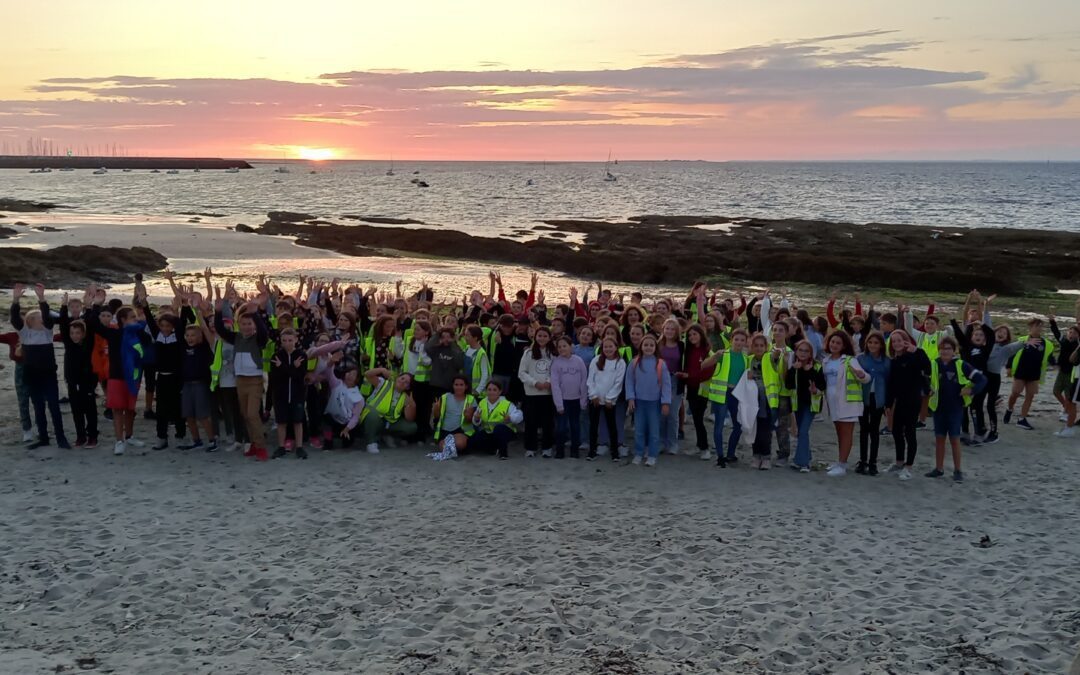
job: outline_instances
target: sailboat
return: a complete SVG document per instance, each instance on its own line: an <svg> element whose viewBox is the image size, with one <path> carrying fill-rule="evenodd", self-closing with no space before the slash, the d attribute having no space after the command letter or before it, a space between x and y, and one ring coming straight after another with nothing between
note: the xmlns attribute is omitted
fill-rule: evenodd
<svg viewBox="0 0 1080 675"><path fill-rule="evenodd" d="M609 150L609 155L607 160L605 164L605 175L603 179L606 182L613 182L617 181L617 177L611 173L610 169L611 163L611 153Z"/></svg>
<svg viewBox="0 0 1080 675"><path fill-rule="evenodd" d="M226 169L225 168L225 173L239 173L239 170L240 171L238 167L230 167Z"/></svg>
<svg viewBox="0 0 1080 675"><path fill-rule="evenodd" d="M394 168L394 161L392 156L391 155L390 162L390 168L386 171L385 175L388 176L393 176L395 175Z"/></svg>
<svg viewBox="0 0 1080 675"><path fill-rule="evenodd" d="M107 173L108 173L107 169L103 167L98 169L97 169L92 172L95 175L103 175Z"/></svg>
<svg viewBox="0 0 1080 675"><path fill-rule="evenodd" d="M280 166L274 169L274 173L283 174L289 173L289 169L284 166Z"/></svg>

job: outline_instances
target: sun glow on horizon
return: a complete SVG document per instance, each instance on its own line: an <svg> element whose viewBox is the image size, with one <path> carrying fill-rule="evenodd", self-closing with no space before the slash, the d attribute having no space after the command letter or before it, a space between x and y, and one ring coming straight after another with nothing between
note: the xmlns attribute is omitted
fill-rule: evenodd
<svg viewBox="0 0 1080 675"><path fill-rule="evenodd" d="M338 154L336 150L331 148L316 148L299 146L295 148L296 155L301 159L313 161L321 161L334 159Z"/></svg>

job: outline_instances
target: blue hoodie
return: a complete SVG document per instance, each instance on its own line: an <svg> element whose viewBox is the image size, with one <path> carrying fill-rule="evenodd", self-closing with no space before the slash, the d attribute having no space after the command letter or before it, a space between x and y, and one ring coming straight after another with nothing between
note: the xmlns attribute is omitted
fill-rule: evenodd
<svg viewBox="0 0 1080 675"><path fill-rule="evenodd" d="M626 370L625 387L627 400L660 401L661 405L670 404L672 399L671 378L665 363L654 356L643 356L629 363Z"/></svg>

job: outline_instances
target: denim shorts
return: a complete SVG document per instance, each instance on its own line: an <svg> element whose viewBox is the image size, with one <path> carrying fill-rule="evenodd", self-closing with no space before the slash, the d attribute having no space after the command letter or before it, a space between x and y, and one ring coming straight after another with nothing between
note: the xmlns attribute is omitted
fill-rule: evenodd
<svg viewBox="0 0 1080 675"><path fill-rule="evenodd" d="M955 438L959 438L961 434L962 419L964 414L964 409L949 411L934 411L933 415L934 433L936 437L943 437L950 436Z"/></svg>

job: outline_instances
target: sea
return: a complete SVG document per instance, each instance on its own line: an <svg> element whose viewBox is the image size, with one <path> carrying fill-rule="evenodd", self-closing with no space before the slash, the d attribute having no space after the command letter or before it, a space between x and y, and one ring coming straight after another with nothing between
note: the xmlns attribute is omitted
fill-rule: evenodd
<svg viewBox="0 0 1080 675"><path fill-rule="evenodd" d="M617 164L561 162L394 162L392 176L386 174L391 165L384 161L253 161L254 168L236 174L210 170L175 174L112 170L101 176L87 170L31 174L26 170L0 170L0 196L54 202L75 213L162 216L190 213L214 213L256 224L271 210L300 211L331 220L346 214L406 218L494 237L550 218L619 220L644 214L792 218L858 223L898 223L931 226L985 227L1080 231L1080 163L948 162L760 162L622 161ZM604 180L607 169L617 180Z"/></svg>

